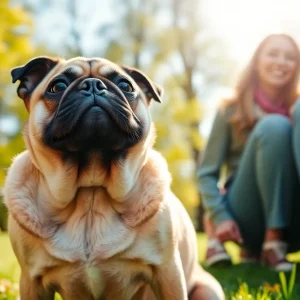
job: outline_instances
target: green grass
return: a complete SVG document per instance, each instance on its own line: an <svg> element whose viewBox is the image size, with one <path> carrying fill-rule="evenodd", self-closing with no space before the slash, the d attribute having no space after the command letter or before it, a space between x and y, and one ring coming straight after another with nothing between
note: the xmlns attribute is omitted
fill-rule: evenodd
<svg viewBox="0 0 300 300"><path fill-rule="evenodd" d="M225 246L227 251L231 255L234 265L230 267L211 267L206 269L218 279L224 289L228 299L234 298L228 296L237 291L241 287L242 283L246 283L251 292L252 296L261 286L273 286L278 283L280 283L279 274L265 267L251 264L239 264L240 261L239 256L239 248L233 243L228 242ZM298 264L300 261L300 252L289 254L288 259L296 263L297 263L297 276L294 288L293 300L300 299L300 270ZM207 240L204 234L198 236L199 259L202 264L204 262ZM248 298L253 300L259 298ZM237 298L240 299L249 299L247 298ZM289 276L287 276L288 280Z"/></svg>
<svg viewBox="0 0 300 300"><path fill-rule="evenodd" d="M15 282L19 280L20 273L20 269L18 263L14 254L7 234L5 233L1 233L0 231L0 278L3 277L7 278Z"/></svg>
<svg viewBox="0 0 300 300"><path fill-rule="evenodd" d="M274 293L274 296L267 297L267 294L272 293L272 289L274 285L280 283L279 274L261 266L239 264L239 250L237 246L232 243L227 243L226 247L233 259L234 265L230 267L208 268L209 271L219 280L227 295L227 299L236 300L242 300L246 299L257 300L271 300L300 299L300 268L297 273L295 284L293 290L293 296L290 298L279 297L278 292ZM0 233L0 278L6 278L14 282L18 282L20 271L17 261L13 253L7 234L3 233ZM207 240L204 234L198 235L199 255L200 262L204 261ZM300 262L300 252L288 256L290 259L296 262ZM1 290L0 293L0 300L8 298L1 298ZM261 295L257 295L260 290ZM287 276L287 281L289 280L289 276Z"/></svg>

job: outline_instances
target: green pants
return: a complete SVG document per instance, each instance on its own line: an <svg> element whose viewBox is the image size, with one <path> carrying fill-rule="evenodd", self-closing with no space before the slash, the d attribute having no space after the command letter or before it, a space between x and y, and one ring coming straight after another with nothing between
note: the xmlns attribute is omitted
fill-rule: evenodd
<svg viewBox="0 0 300 300"><path fill-rule="evenodd" d="M224 201L228 204L228 209L232 214L239 226L244 240L244 247L255 253L259 253L264 239L265 232L267 228L280 228L284 230L284 237L289 245L289 251L295 251L300 249L300 235L299 231L300 225L300 175L300 103L297 103L292 121L282 115L272 114L266 116L256 124L249 137L243 153L239 167L233 181L228 188Z"/></svg>

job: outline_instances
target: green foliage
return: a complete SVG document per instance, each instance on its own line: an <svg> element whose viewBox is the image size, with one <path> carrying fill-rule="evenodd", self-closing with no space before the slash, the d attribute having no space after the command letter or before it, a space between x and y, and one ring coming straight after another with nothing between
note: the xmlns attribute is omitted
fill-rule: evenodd
<svg viewBox="0 0 300 300"><path fill-rule="evenodd" d="M199 200L195 174L196 174L196 167L193 155L193 149L191 146L191 140L194 147L200 150L203 146L204 141L199 132L198 124L203 115L203 109L199 99L192 99L186 102L185 94L181 87L176 84L177 80L174 78L168 78L164 84L165 88L169 90L162 104L153 103L152 108L152 113L157 131L157 138L155 146L164 156L168 162L169 167L173 180L172 189L182 202L190 214L193 215L196 205L198 205ZM197 125L192 127L193 122Z"/></svg>
<svg viewBox="0 0 300 300"><path fill-rule="evenodd" d="M173 98L163 104L163 107L154 112L155 119L155 123L157 130L157 139L155 147L161 152L168 162L169 168L173 178L172 189L174 192L181 200L189 212L192 213L193 208L198 204L198 193L195 182L195 167L187 134L190 129L185 120L183 121L179 121L181 113L189 113L186 105L180 105L180 102ZM197 138L200 137L198 133Z"/></svg>
<svg viewBox="0 0 300 300"><path fill-rule="evenodd" d="M4 80L4 82L8 82L9 76L6 75L6 73L9 69L17 64L24 62L27 58L31 56L34 50L32 44L28 41L31 34L32 23L27 13L20 7L16 6L12 7L9 0L1 0L0 7L0 54L1 58L0 62L1 82L2 85Z"/></svg>
<svg viewBox="0 0 300 300"><path fill-rule="evenodd" d="M4 204L3 202L2 204L2 199L0 196L0 230L7 230L7 219L8 215L7 213L7 209Z"/></svg>
<svg viewBox="0 0 300 300"><path fill-rule="evenodd" d="M21 7L11 6L10 0L2 0L0 6L0 54L1 58L0 63L0 93L1 119L5 116L12 115L18 116L20 123L23 123L27 114L21 100L17 98L16 93L9 93L8 84L11 81L10 70L17 65L24 63L34 54L34 48L30 41L32 23L29 16ZM0 141L0 187L3 186L6 169L10 164L13 156L24 149L24 145L19 131L16 135L10 136L5 136L5 132L0 132L2 137Z"/></svg>
<svg viewBox="0 0 300 300"><path fill-rule="evenodd" d="M0 273L0 278L4 278L2 279L0 279L0 300L16 300L19 293L18 288L18 284L14 283L13 283L9 280L2 277Z"/></svg>
<svg viewBox="0 0 300 300"><path fill-rule="evenodd" d="M259 290L250 290L248 284L244 282L239 286L237 292L232 293L230 297L231 300L282 300L280 292L280 286L277 284L273 287L269 285L262 286L257 289Z"/></svg>
<svg viewBox="0 0 300 300"><path fill-rule="evenodd" d="M11 68L24 63L34 54L34 48L30 41L32 23L28 14L20 7L16 6L11 6L10 0L1 0L0 5L0 54L1 58L0 63L0 119L9 116L17 116L20 125L23 123L27 115L22 100L18 99L15 92L11 93L9 88L11 80L10 72ZM19 131L10 136L0 130L0 188L3 187L6 170L9 166L13 157L24 149L24 143ZM0 229L6 229L6 211L2 202L0 194ZM12 299L15 292L11 285L9 292L8 298L0 298L1 299ZM5 282L1 284L3 289L9 283Z"/></svg>
<svg viewBox="0 0 300 300"><path fill-rule="evenodd" d="M289 281L288 283L287 281L286 274L282 272L280 272L279 276L282 289L282 296L283 300L292 300L293 298L293 294L295 285L296 275L296 264L294 264Z"/></svg>
<svg viewBox="0 0 300 300"><path fill-rule="evenodd" d="M279 276L280 284L276 283L273 285L266 283L259 287L257 290L253 289L251 290L246 282L241 283L237 291L232 293L230 299L233 300L288 300L299 299L295 294L296 267L296 264L294 264L292 272L291 272L289 280L287 278L288 276L284 273L280 271Z"/></svg>

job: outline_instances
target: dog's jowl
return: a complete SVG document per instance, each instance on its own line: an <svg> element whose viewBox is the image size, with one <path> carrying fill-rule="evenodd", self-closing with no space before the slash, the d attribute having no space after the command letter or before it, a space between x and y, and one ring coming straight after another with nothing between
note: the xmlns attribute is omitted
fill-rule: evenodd
<svg viewBox="0 0 300 300"><path fill-rule="evenodd" d="M56 291L65 299L80 299L141 300L159 299L176 300L191 299L224 299L222 289L215 279L198 265L196 239L193 226L181 203L170 190L171 181L166 162L160 154L152 149L155 133L149 110L150 101L162 102L163 89L138 70L118 65L101 58L76 58L69 60L39 56L25 65L12 70L13 82L19 81L17 92L24 103L29 114L28 121L24 129L24 138L27 150L16 157L9 170L5 186L5 203L9 211L9 232L14 251L21 267L20 291L22 300L53 299Z"/></svg>

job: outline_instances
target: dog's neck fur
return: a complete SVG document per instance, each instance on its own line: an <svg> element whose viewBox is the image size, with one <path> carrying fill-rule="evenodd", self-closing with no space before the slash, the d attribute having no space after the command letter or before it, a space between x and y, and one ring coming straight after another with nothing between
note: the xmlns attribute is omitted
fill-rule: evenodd
<svg viewBox="0 0 300 300"><path fill-rule="evenodd" d="M29 134L25 132L24 135L28 150L17 157L8 174L5 191L5 203L13 216L22 227L33 234L42 238L49 238L54 235L59 225L67 221L76 208L76 196L81 189L103 189L103 195L114 213L118 213L123 220L126 226L135 227L145 222L154 216L164 202L166 195L170 189L171 179L165 159L157 152L152 149L154 138L153 131L147 138L131 148L126 158L112 165L109 172L101 171L101 166L97 165L98 160L94 160L84 174L78 174L78 168L63 161L59 155L50 149L44 148L40 143L36 143L29 138ZM36 196L38 190L40 196Z"/></svg>
<svg viewBox="0 0 300 300"><path fill-rule="evenodd" d="M148 161L150 152L155 139L154 126L151 125L148 133L144 139L130 149L124 158L112 161L109 167L105 167L100 164L102 163L97 154L91 154L86 167L81 172L74 162L62 159L62 153L58 153L57 151L45 146L34 138L28 127L24 132L24 137L30 156L32 162L41 175L42 179L47 186L53 197L51 203L47 203L47 207L51 207L56 210L61 210L68 206L74 198L79 188L86 187L101 187L105 188L110 196L115 202L118 211L125 212L129 204L135 198L135 194L140 194L140 191L136 191L135 186L143 186L143 183L138 181L145 180L140 175L141 171ZM167 166L165 166L166 172L156 172L165 175L163 181L169 189L170 181ZM160 160L164 166L163 157ZM152 175L159 178L157 173Z"/></svg>

